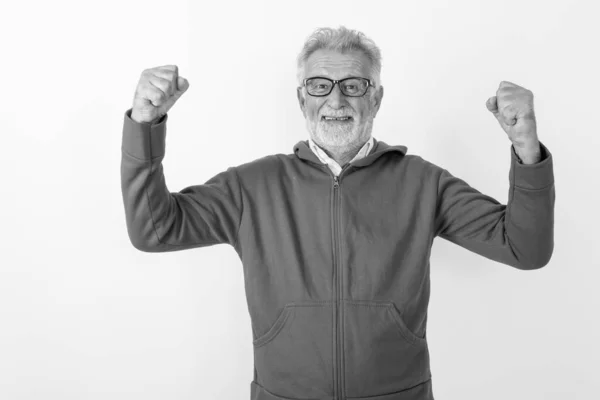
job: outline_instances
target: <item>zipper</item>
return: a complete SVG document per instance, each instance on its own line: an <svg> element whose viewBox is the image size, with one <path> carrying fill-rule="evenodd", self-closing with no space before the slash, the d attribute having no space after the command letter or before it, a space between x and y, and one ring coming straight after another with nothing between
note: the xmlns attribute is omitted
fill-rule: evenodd
<svg viewBox="0 0 600 400"><path fill-rule="evenodd" d="M343 344L340 338L342 335L343 308L341 303L342 297L342 289L343 283L341 278L340 255L338 240L340 219L339 214L339 210L340 196L339 191L341 178L345 172L351 165L348 164L341 169L339 176L335 176L328 166L320 165L326 169L333 178L333 194L332 221L334 238L333 243L334 260L335 292L336 299L335 303L336 351L335 367L336 373L334 379L335 392L333 400L344 400L343 387L343 378L344 374L341 370L343 353Z"/></svg>
<svg viewBox="0 0 600 400"><path fill-rule="evenodd" d="M341 359L341 342L340 338L341 324L341 320L340 283L340 274L338 244L338 229L337 209L339 194L339 178L334 175L333 192L333 211L334 253L334 264L336 293L336 323L336 369L337 375L336 379L337 383L337 399L342 399L342 386Z"/></svg>
<svg viewBox="0 0 600 400"><path fill-rule="evenodd" d="M335 399L344 400L345 398L343 391L344 386L343 379L344 374L341 368L344 364L342 360L343 354L343 339L341 341L343 325L343 310L342 299L343 281L341 277L340 246L339 233L340 219L339 215L340 193L340 180L345 170L349 168L349 164L340 171L339 176L333 175L333 217L334 239L334 250L336 287L336 342L337 348L336 352L337 392Z"/></svg>
<svg viewBox="0 0 600 400"><path fill-rule="evenodd" d="M332 214L333 212L334 252L334 259L335 261L334 265L336 292L336 302L335 300L336 308L336 342L336 370L337 374L336 378L337 386L336 395L337 393L336 399L342 399L342 385L341 381L342 377L340 356L341 357L341 342L340 338L341 324L341 310L339 280L340 272L338 246L338 233L337 208L339 193L339 178L334 175L333 192L333 207Z"/></svg>

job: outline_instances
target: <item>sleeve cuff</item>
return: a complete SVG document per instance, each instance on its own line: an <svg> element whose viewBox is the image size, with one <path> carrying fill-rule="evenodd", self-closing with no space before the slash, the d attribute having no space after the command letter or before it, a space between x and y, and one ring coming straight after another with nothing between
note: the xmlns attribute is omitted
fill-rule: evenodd
<svg viewBox="0 0 600 400"><path fill-rule="evenodd" d="M148 123L139 123L131 119L132 108L125 111L122 141L122 150L139 159L148 160L165 155L165 150L166 124L169 114L165 114L161 119L152 124Z"/></svg>
<svg viewBox="0 0 600 400"><path fill-rule="evenodd" d="M540 140L541 160L534 164L523 164L518 162L518 157L512 144L511 147L511 168L509 176L510 183L518 187L522 188L535 190L544 188L550 185L554 182L552 155L546 146Z"/></svg>

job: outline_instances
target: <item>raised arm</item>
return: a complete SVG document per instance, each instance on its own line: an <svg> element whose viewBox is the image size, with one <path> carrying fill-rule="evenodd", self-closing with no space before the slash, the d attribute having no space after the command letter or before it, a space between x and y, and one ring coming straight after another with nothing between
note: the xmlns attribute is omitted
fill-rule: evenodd
<svg viewBox="0 0 600 400"><path fill-rule="evenodd" d="M159 252L174 251L225 243L236 246L242 208L242 197L235 167L231 167L199 185L189 186L178 192L169 192L165 180L162 162L165 156L165 146L167 111L174 102L174 96L179 97L188 87L187 81L177 75L177 66L166 66L144 71L137 88L133 107L125 112L122 138L121 179L122 194L129 238L134 247L144 252Z"/></svg>
<svg viewBox="0 0 600 400"><path fill-rule="evenodd" d="M463 247L488 258L521 269L536 269L545 266L552 256L554 244L554 216L555 192L552 154L538 139L533 103L533 92L508 81L502 81L495 96L489 98L486 105L496 118L512 142L508 200L507 205L500 204L497 200L481 193L444 169L440 169L438 185L438 205L436 217L436 234Z"/></svg>

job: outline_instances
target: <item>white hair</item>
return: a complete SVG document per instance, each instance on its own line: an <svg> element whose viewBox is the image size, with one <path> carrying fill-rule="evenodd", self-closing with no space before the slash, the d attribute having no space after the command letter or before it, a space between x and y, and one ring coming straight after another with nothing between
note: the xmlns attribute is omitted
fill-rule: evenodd
<svg viewBox="0 0 600 400"><path fill-rule="evenodd" d="M298 84L301 85L304 78L305 64L311 54L320 49L337 51L343 54L350 51L357 50L365 54L370 61L372 66L371 74L376 86L379 87L381 83L380 77L381 69L381 52L377 45L369 38L360 31L351 30L341 25L338 29L328 28L317 28L306 40L300 53L297 58L297 76Z"/></svg>

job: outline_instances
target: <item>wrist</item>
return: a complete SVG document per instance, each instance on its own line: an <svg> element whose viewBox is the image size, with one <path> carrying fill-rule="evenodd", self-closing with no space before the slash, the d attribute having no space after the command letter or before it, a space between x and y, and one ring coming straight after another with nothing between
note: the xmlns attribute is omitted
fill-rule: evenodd
<svg viewBox="0 0 600 400"><path fill-rule="evenodd" d="M522 145L513 145L517 157L522 164L535 164L541 160L541 147L538 140L533 143Z"/></svg>

